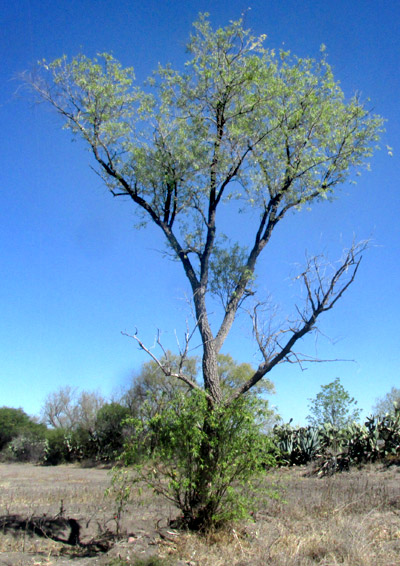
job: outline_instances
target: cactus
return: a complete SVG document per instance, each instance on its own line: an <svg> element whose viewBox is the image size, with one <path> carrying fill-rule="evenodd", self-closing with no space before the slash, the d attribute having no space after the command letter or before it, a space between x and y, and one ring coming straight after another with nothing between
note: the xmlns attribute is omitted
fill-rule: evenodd
<svg viewBox="0 0 400 566"><path fill-rule="evenodd" d="M310 427L292 427L290 423L274 426L273 437L274 441L281 454L281 464L292 465L305 464L315 459L319 459L319 469L322 474L345 470L352 465L358 465L383 459L390 455L400 455L400 407L396 407L394 414L387 414L382 417L372 416L367 418L364 424L353 422L341 430L327 423L321 428Z"/></svg>
<svg viewBox="0 0 400 566"><path fill-rule="evenodd" d="M294 428L287 424L274 426L274 437L275 443L281 453L283 463L294 465L305 464L314 459L320 449L320 443L318 429L310 426Z"/></svg>

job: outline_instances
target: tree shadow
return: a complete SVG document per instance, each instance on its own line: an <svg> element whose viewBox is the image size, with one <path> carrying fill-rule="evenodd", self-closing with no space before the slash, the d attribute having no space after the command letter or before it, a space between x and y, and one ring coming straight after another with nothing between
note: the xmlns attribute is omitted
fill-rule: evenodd
<svg viewBox="0 0 400 566"><path fill-rule="evenodd" d="M113 546L116 536L108 530L97 538L84 543L80 542L80 523L75 519L56 516L52 517L46 515L25 517L15 514L13 515L9 514L0 516L0 531L6 534L10 534L17 537L21 532L30 537L38 537L50 539L76 548L77 554L87 556L106 552Z"/></svg>

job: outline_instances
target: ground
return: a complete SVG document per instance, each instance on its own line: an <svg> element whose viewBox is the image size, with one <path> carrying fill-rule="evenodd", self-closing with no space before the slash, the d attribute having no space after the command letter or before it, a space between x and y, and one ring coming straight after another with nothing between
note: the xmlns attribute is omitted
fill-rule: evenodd
<svg viewBox="0 0 400 566"><path fill-rule="evenodd" d="M310 468L282 469L268 473L260 481L252 520L245 523L229 525L224 531L204 536L176 531L169 527L169 521L177 516L177 510L162 499L149 492L135 493L126 510L118 520L118 509L114 500L103 493L110 484L109 470L74 466L43 467L26 464L0 464L0 566L124 566L128 564L144 566L266 566L303 566L340 564L350 566L400 566L400 466L372 466L323 478L316 477Z"/></svg>

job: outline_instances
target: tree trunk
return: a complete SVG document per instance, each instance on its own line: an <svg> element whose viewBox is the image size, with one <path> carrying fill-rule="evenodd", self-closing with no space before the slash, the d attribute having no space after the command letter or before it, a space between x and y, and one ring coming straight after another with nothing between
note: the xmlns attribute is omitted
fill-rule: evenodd
<svg viewBox="0 0 400 566"><path fill-rule="evenodd" d="M199 457L199 465L197 469L196 488L189 499L187 508L183 519L185 526L193 530L197 530L201 531L206 530L213 524L215 515L218 509L220 502L215 493L215 489L213 483L215 471L218 467L218 459L219 454L218 447L219 443L218 436L218 421L214 422L212 416L213 410L210 406L209 412L203 424L204 439L200 448Z"/></svg>
<svg viewBox="0 0 400 566"><path fill-rule="evenodd" d="M222 396L218 371L217 352L215 344L215 339L209 324L207 310L205 302L205 287L199 286L194 293L194 301L197 319L203 347L202 368L204 385L205 389L217 405L221 402Z"/></svg>
<svg viewBox="0 0 400 566"><path fill-rule="evenodd" d="M221 402L222 396L218 372L217 354L215 349L214 340L213 340L203 342L203 356L202 365L204 385L207 392L209 392L213 400L218 404Z"/></svg>

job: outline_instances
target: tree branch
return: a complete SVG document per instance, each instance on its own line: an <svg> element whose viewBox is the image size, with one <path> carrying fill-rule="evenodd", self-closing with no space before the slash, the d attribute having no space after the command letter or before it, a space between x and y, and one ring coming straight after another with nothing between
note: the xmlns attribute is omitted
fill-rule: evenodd
<svg viewBox="0 0 400 566"><path fill-rule="evenodd" d="M339 266L329 278L322 274L322 268L326 268L320 256L308 259L306 269L297 279L302 279L306 289L306 306L301 314L299 308L300 318L296 325L285 331L279 331L278 335L283 335L289 332L290 336L282 346L278 341L276 334L263 335L258 324L258 319L253 316L253 325L255 336L264 360L250 379L233 393L229 400L228 404L250 389L277 365L283 362L295 363L296 355L292 349L298 341L315 328L316 321L321 314L331 309L353 282L362 259L362 253L368 246L368 242L364 241L353 245L346 253Z"/></svg>
<svg viewBox="0 0 400 566"><path fill-rule="evenodd" d="M125 332L121 332L122 335L133 339L139 344L140 349L144 350L153 360L164 374L165 376L170 377L174 377L182 381L187 384L191 388L203 392L207 398L208 402L213 403L213 399L208 393L204 392L204 389L190 378L180 372L178 373L173 372L169 366L162 363L159 358L153 354L149 348L145 346L143 342L139 338L136 331L134 335L129 334ZM161 343L159 333L157 339L157 343L162 350L165 357L167 357L167 353Z"/></svg>

